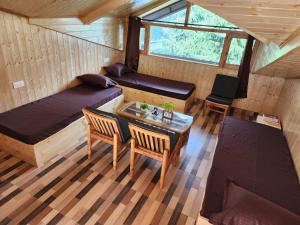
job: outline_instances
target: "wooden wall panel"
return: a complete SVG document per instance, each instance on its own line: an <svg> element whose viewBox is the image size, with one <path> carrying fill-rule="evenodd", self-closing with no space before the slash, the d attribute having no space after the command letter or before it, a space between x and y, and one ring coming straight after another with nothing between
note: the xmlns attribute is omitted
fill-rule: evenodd
<svg viewBox="0 0 300 225"><path fill-rule="evenodd" d="M283 129L287 139L294 161L300 182L300 79L295 79L293 80L286 80L284 87L280 96L276 110L281 119L283 125Z"/></svg>
<svg viewBox="0 0 300 225"><path fill-rule="evenodd" d="M50 95L74 85L75 81L75 76L85 73L97 73L103 65L104 58L108 57L111 63L123 61L123 53L119 51L57 32L28 24L28 20L25 18L6 13L0 11L0 78L1 80L0 85L1 99L0 112L2 112L27 103ZM25 87L13 90L12 81L25 80Z"/></svg>
<svg viewBox="0 0 300 225"><path fill-rule="evenodd" d="M300 55L300 34L298 36L285 45L286 46L281 47L273 43L267 44L260 43L256 55L255 63L253 65L252 70L259 74L266 74L272 76L282 77L287 78L296 78L300 77L300 61L298 60Z"/></svg>
<svg viewBox="0 0 300 225"><path fill-rule="evenodd" d="M156 76L182 81L190 82L196 84L197 88L196 91L196 98L205 99L210 94L215 77L216 74L220 73L235 76L237 75L237 70L223 68L216 66L208 65L197 63L173 59L155 56L141 55L140 61L139 72ZM283 85L285 80L281 78L251 74L250 78L249 87L248 98L234 101L234 106L240 108L263 113L274 113L274 108L276 104Z"/></svg>
<svg viewBox="0 0 300 225"><path fill-rule="evenodd" d="M123 49L124 45L123 41L124 41L125 18L104 17L88 25L83 24L78 18L37 18L29 19L29 23L33 25L37 25L45 28L53 30L76 37L92 42L110 47L117 49Z"/></svg>

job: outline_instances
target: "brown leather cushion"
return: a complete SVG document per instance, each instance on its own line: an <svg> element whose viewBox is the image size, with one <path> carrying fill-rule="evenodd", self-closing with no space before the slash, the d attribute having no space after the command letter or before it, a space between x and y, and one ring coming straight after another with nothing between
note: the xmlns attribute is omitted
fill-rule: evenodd
<svg viewBox="0 0 300 225"><path fill-rule="evenodd" d="M124 74L122 77L114 77L110 74L105 74L117 82L121 85L132 88L137 89L144 91L153 93L179 99L185 100L191 96L196 88L195 84L178 81L166 79L158 77L137 73L133 72Z"/></svg>
<svg viewBox="0 0 300 225"><path fill-rule="evenodd" d="M77 80L78 79L83 83L90 86L101 88L106 88L117 85L117 82L116 82L108 77L102 75L94 74L84 74L86 75L77 76Z"/></svg>
<svg viewBox="0 0 300 225"><path fill-rule="evenodd" d="M117 87L112 87L104 89L96 88L83 84L64 91L30 103L0 114L0 132L25 143L33 145L47 138L56 133L78 119L82 117L82 108L89 106L90 107L97 108L101 106L122 94L122 90Z"/></svg>
<svg viewBox="0 0 300 225"><path fill-rule="evenodd" d="M120 77L125 73L131 72L131 70L125 65L121 63L116 63L110 66L104 67L103 68L104 70L111 75L115 77Z"/></svg>
<svg viewBox="0 0 300 225"><path fill-rule="evenodd" d="M223 211L212 216L209 221L210 222L215 225L300 225L300 217L285 209L247 190L242 188L231 182L228 182L227 186L225 189L225 194L223 206Z"/></svg>
<svg viewBox="0 0 300 225"><path fill-rule="evenodd" d="M232 117L226 117L223 122L218 137L218 143L216 148L212 165L207 182L206 189L201 211L201 215L207 218L211 217L213 213L218 213L222 211L222 207L224 196L224 188L227 180L230 179L237 183L242 187L300 216L300 185L287 142L281 130L257 123L243 120Z"/></svg>

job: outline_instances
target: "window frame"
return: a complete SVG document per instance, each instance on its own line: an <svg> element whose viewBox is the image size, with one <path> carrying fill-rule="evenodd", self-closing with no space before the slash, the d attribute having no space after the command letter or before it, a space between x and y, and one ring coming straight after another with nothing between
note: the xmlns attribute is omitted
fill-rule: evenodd
<svg viewBox="0 0 300 225"><path fill-rule="evenodd" d="M145 30L144 50L141 50L140 53L144 55L151 55L159 57L164 57L171 58L179 60L189 61L208 65L223 67L231 69L235 69L239 67L239 65L227 64L227 60L232 39L235 38L243 39L247 39L248 35L246 32L242 31L224 29L214 28L210 28L190 26L188 23L190 16L191 8L193 3L187 2L185 20L185 22L183 26L173 24L169 24L156 22L150 22L142 21L142 26ZM182 29L205 32L213 32L226 34L220 60L218 63L205 63L197 60L185 59L174 56L163 56L149 53L150 48L151 26L165 27L167 28Z"/></svg>
<svg viewBox="0 0 300 225"><path fill-rule="evenodd" d="M210 32L221 33L225 34L225 38L223 48L221 54L220 61L217 63L204 63L199 60L184 59L174 56L165 56L166 57L181 60L194 62L216 66L230 68L236 69L235 68L239 67L239 65L227 64L227 59L232 39L235 38L243 39L247 39L248 35L246 32L240 31L234 31L221 29L211 28L197 27L187 26L189 25L180 26L176 25L159 23L155 22L147 22L143 21L142 23L142 27L145 28L144 50L141 50L140 53L144 55L152 55L160 57L165 57L163 56L159 55L153 54L150 53L150 46L151 28L152 26L169 28L178 29L190 30L204 32Z"/></svg>

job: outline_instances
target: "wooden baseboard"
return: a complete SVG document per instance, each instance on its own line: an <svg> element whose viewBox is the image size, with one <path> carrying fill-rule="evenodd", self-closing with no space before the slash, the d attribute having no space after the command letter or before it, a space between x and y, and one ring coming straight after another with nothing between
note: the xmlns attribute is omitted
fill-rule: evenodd
<svg viewBox="0 0 300 225"><path fill-rule="evenodd" d="M173 102L175 106L174 110L180 112L187 112L192 105L194 100L194 92L188 99L184 100L178 99L153 93L140 90L120 85L122 89L125 96L125 101L129 102L133 101L137 101L149 103L149 104L154 105L160 106L161 105L165 102Z"/></svg>
<svg viewBox="0 0 300 225"><path fill-rule="evenodd" d="M86 136L86 124L83 116L63 129L51 136L44 140L33 145L30 145L0 133L0 149L13 155L31 164L39 167L43 165L50 160L76 144L77 142L78 146ZM105 111L112 112L116 112L119 107L123 104L124 100L124 95L121 95L101 106L98 109Z"/></svg>

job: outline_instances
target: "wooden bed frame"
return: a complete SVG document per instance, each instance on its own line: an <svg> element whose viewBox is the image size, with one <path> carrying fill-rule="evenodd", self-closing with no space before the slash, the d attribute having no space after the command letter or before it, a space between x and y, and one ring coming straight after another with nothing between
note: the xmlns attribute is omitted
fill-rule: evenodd
<svg viewBox="0 0 300 225"><path fill-rule="evenodd" d="M86 124L84 116L70 124L68 126L44 140L37 143L33 145L27 144L15 139L0 133L0 149L13 155L31 164L39 167L43 165L50 160L59 154L73 147L73 148L81 144L86 137ZM124 95L121 95L101 106L97 109L110 112L114 112L123 104L124 100Z"/></svg>
<svg viewBox="0 0 300 225"><path fill-rule="evenodd" d="M153 105L157 105L159 106L163 104L165 102L170 102L174 103L175 106L174 111L185 113L189 110L193 103L194 99L195 91L193 93L188 99L184 100L174 98L161 95L145 91L132 88L120 85L119 85L122 89L125 96L125 101L127 102L136 101L145 102Z"/></svg>

